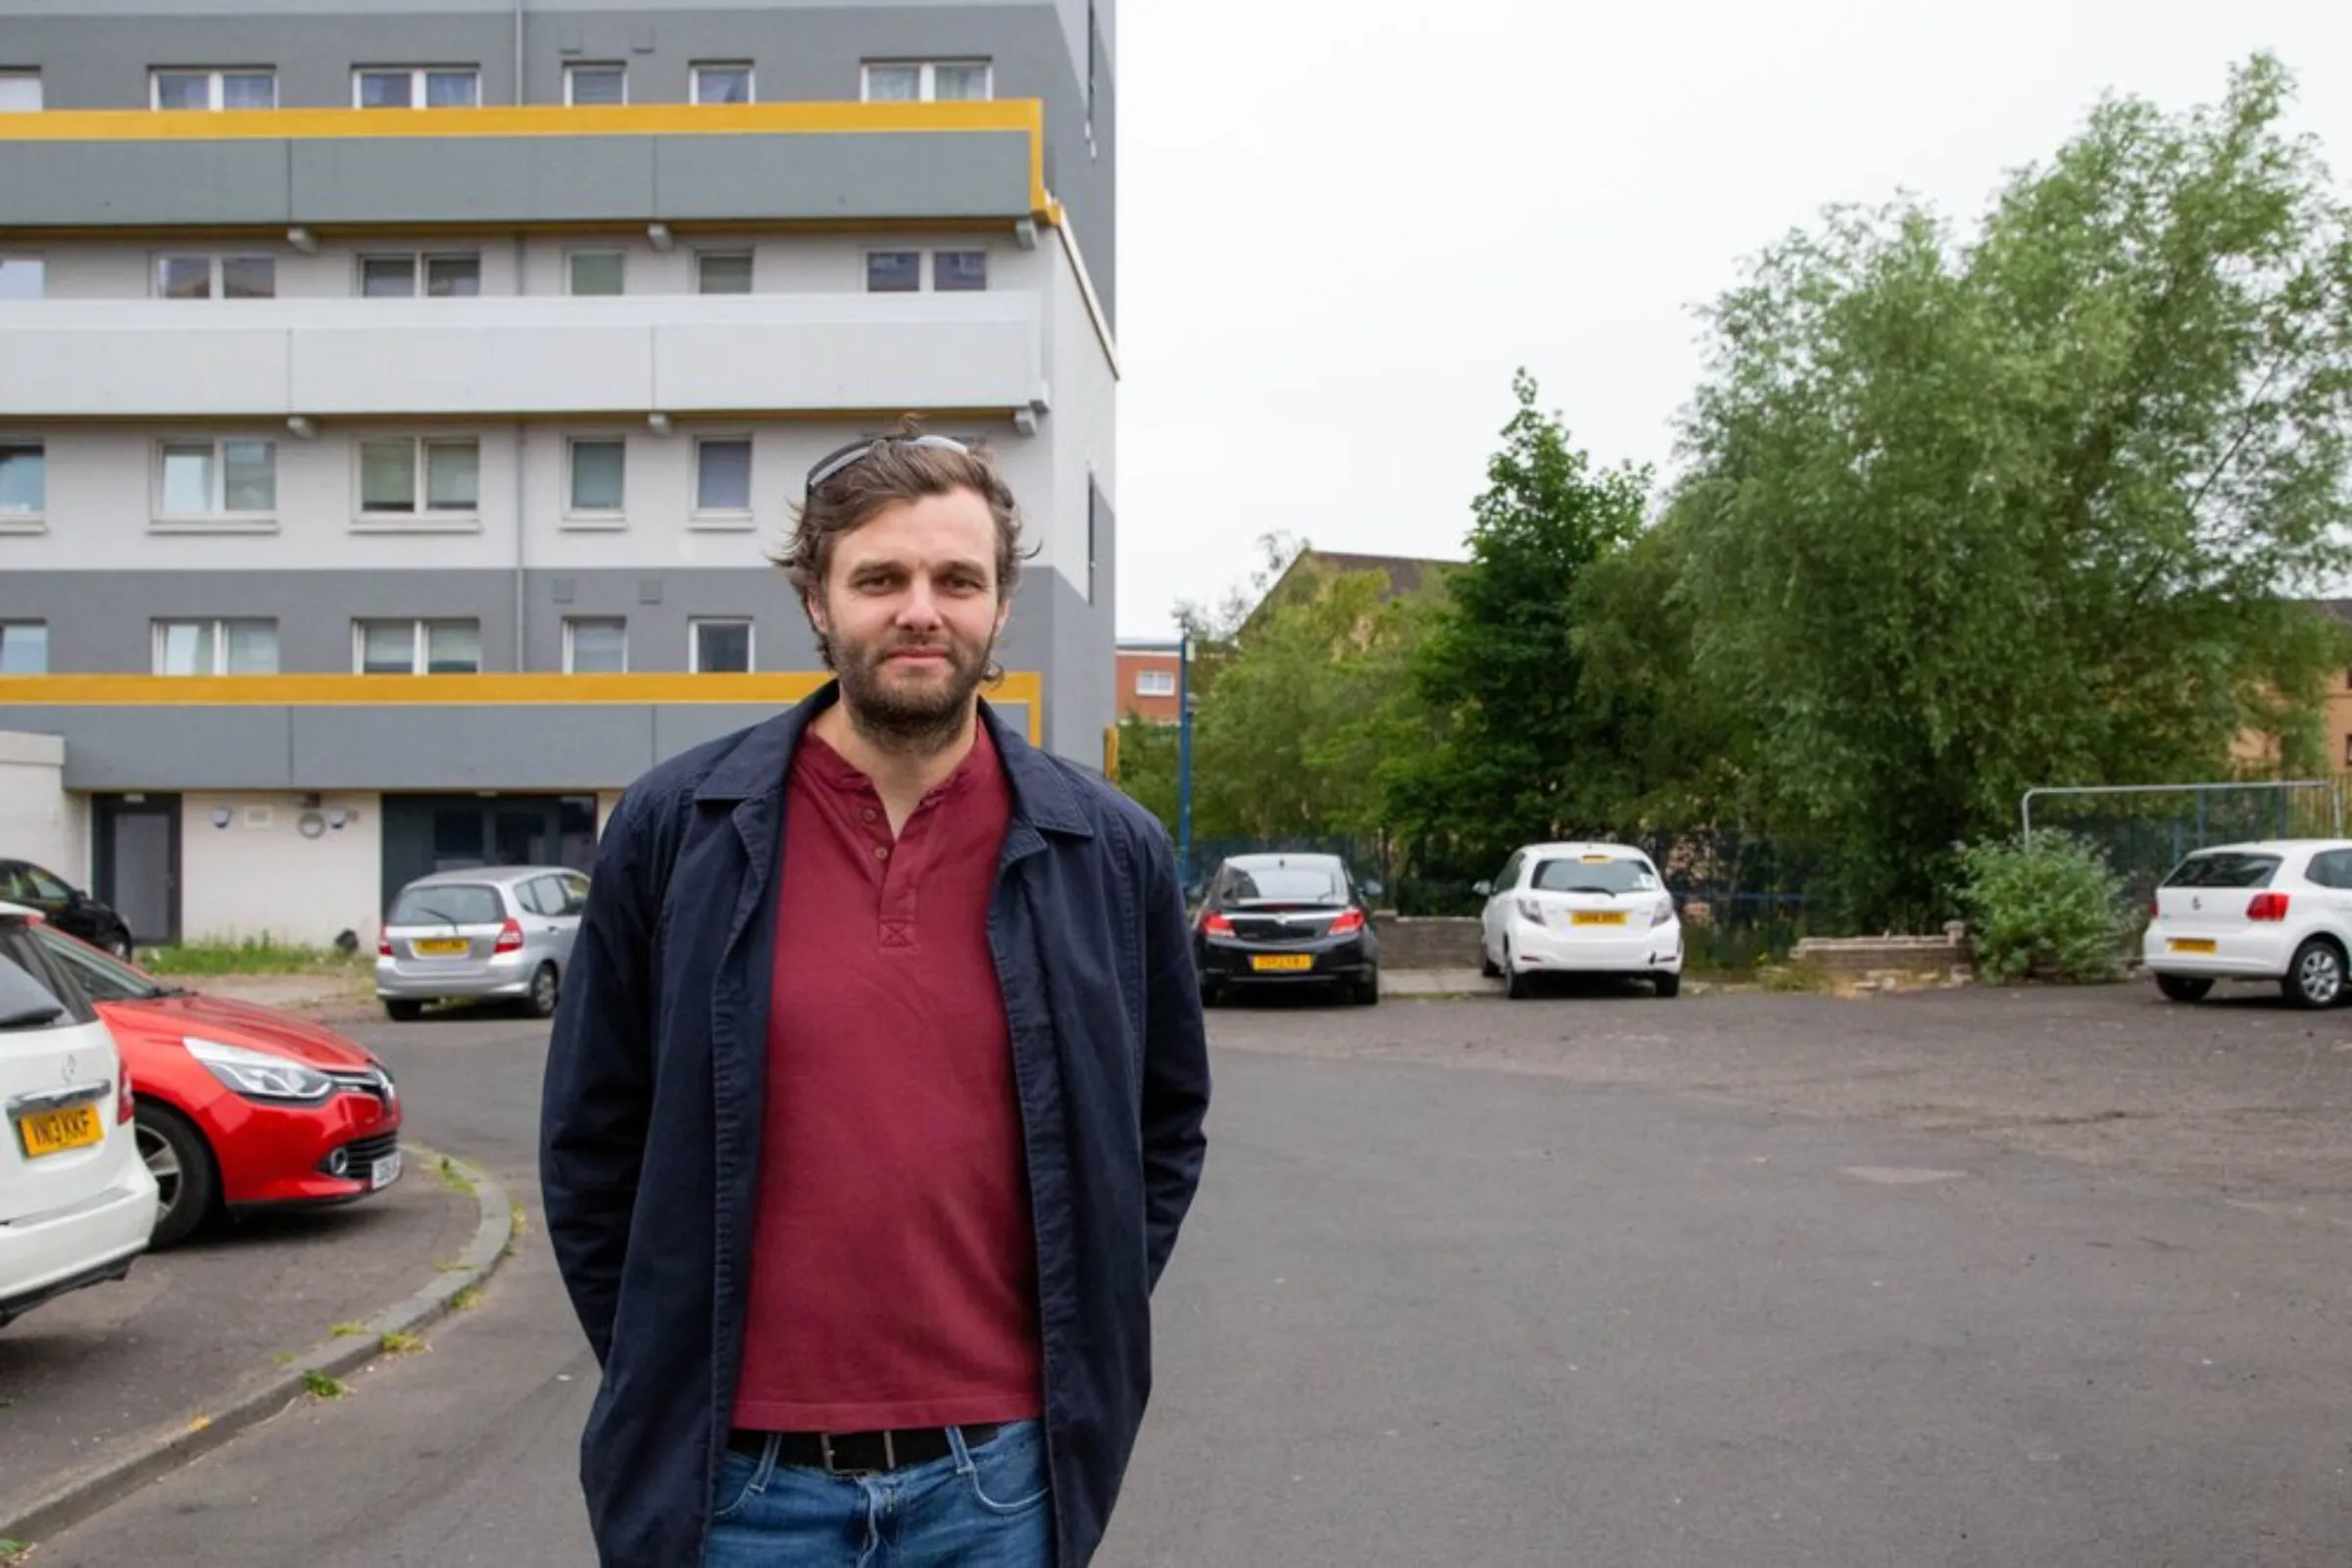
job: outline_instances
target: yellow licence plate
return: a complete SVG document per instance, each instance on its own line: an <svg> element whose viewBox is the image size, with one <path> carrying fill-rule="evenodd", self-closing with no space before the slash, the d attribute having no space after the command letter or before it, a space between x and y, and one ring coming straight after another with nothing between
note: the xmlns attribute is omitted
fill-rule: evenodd
<svg viewBox="0 0 2352 1568"><path fill-rule="evenodd" d="M1299 971L1311 969L1313 961L1311 955L1256 955L1251 957L1251 969L1259 971Z"/></svg>
<svg viewBox="0 0 2352 1568"><path fill-rule="evenodd" d="M2216 941L2208 939L2180 939L2176 938L2169 941L2170 951L2178 953L2200 954L2214 954L2218 950Z"/></svg>
<svg viewBox="0 0 2352 1568"><path fill-rule="evenodd" d="M1572 925L1593 925L1622 926L1627 922L1625 911L1573 911L1571 921Z"/></svg>
<svg viewBox="0 0 2352 1568"><path fill-rule="evenodd" d="M84 1104L64 1109L24 1115L19 1122L20 1136L27 1157L35 1157L99 1144L104 1136L104 1124L97 1104Z"/></svg>
<svg viewBox="0 0 2352 1568"><path fill-rule="evenodd" d="M444 939L419 939L412 943L413 950L419 956L448 956L463 955L469 951L470 943L465 938L448 938Z"/></svg>

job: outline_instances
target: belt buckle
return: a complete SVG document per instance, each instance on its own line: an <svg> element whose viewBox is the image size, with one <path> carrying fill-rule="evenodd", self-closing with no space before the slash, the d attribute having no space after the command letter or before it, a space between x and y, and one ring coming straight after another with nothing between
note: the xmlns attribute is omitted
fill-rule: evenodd
<svg viewBox="0 0 2352 1568"><path fill-rule="evenodd" d="M832 1433L819 1433L820 1456L825 1473L837 1476L855 1476L876 1473L867 1467L846 1468L838 1465L835 1458ZM880 1433L883 1448L883 1471L896 1470L894 1435L888 1429Z"/></svg>

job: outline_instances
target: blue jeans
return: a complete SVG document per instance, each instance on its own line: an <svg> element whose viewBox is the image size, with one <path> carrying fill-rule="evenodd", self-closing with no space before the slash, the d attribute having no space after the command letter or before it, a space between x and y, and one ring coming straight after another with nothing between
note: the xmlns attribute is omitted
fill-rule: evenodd
<svg viewBox="0 0 2352 1568"><path fill-rule="evenodd" d="M989 1442L972 1448L952 1429L950 1456L883 1474L836 1476L817 1469L777 1465L773 1438L760 1458L729 1450L724 1460L704 1568L1051 1568L1053 1533L1042 1423L1033 1420L1005 1425Z"/></svg>

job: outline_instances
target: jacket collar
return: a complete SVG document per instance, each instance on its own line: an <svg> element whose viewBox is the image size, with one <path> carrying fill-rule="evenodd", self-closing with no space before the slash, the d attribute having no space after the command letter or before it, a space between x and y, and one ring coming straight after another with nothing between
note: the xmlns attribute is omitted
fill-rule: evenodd
<svg viewBox="0 0 2352 1568"><path fill-rule="evenodd" d="M724 804L780 795L801 737L813 717L839 700L839 681L829 681L814 694L750 730L711 769L695 793L697 803ZM998 752L1013 797L1013 816L1040 831L1092 838L1094 829L1062 768L1006 724L988 702L982 701L978 711Z"/></svg>

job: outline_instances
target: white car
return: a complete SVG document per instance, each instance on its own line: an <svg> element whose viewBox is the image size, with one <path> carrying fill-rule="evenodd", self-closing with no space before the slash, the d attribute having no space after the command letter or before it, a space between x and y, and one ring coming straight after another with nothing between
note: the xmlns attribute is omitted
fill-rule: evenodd
<svg viewBox="0 0 2352 1568"><path fill-rule="evenodd" d="M136 1148L132 1091L114 1040L76 981L51 958L31 928L38 915L20 906L0 904L0 1325L69 1291L123 1277L148 1242L159 1212L157 1183Z"/></svg>
<svg viewBox="0 0 2352 1568"><path fill-rule="evenodd" d="M1549 843L1525 846L1513 853L1495 879L1473 887L1486 900L1481 918L1482 971L1504 979L1506 995L1515 999L1529 995L1533 975L1545 972L1622 975L1648 979L1661 999L1677 996L1685 957L1682 926L1674 900L1652 860L1639 849L1611 843Z"/></svg>
<svg viewBox="0 0 2352 1568"><path fill-rule="evenodd" d="M2312 1009L2333 1006L2346 999L2347 953L2352 951L2352 840L2267 840L2215 847L2191 853L2167 876L2157 892L2142 942L2142 959L2165 997L2183 1004L2201 1001L2218 979L2276 982L2289 1002Z"/></svg>

